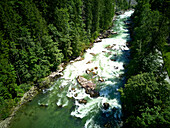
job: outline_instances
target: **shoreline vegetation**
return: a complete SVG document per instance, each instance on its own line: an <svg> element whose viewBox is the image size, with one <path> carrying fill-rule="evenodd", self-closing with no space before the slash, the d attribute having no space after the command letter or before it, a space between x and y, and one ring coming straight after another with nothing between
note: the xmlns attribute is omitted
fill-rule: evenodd
<svg viewBox="0 0 170 128"><path fill-rule="evenodd" d="M7 128L20 107L32 100L36 95L44 89L49 88L56 79L61 76L66 65L83 59L83 55L87 49L92 47L94 43L100 42L102 38L108 38L110 34L118 34L111 30L115 16L123 13L123 10L127 10L131 7L130 3L134 0L87 0L86 2L81 0L69 0L50 1L26 0L22 1L14 0L2 0L0 3L0 86L0 128ZM169 54L169 31L169 2L166 0L159 1L155 0L136 0L135 11L131 18L133 23L124 22L128 27L132 41L126 41L130 49L130 61L128 65L126 65L126 84L120 89L123 114L123 127L127 128L128 127L134 128L138 127L144 128L169 127L170 123L170 85L165 79L169 74L170 63Z"/></svg>
<svg viewBox="0 0 170 128"><path fill-rule="evenodd" d="M16 72L12 72L17 75L16 76L13 80L18 82L18 84L20 83L24 83L20 85L24 86L21 88L25 88L24 85L28 84L25 90L18 89L17 95L19 96L15 102L11 104L14 107L9 107L13 109L7 110L9 109L5 110L7 112L12 114L6 114L10 116L4 116L7 117L4 121L3 118L0 123L0 127L4 128L9 126L10 121L15 114L18 109L24 104L32 100L38 93L38 92L44 88L48 88L51 82L52 82L58 77L56 76L62 75L62 72L67 63L72 62L72 60L70 60L64 59L65 63L60 64L62 65L56 66L60 68L56 71L58 72L54 72L50 75L49 76L42 79L37 78L34 83L28 81L28 83L25 83L21 82L21 78L18 73L18 71L15 71L17 67L15 66L15 62L11 69ZM10 55L15 56L13 52L12 54L13 51L11 51L12 47L11 42L10 44L6 46L6 41L8 37L9 37L7 33L4 33L1 39L4 43L0 43L2 44L2 48L6 49L10 48L10 49L6 54L4 49L4 52L3 50L4 56L8 58ZM43 5L38 5L38 3L36 3L25 1L27 4L31 4L35 7L34 5L37 4L37 6L41 6ZM96 35L96 36L91 35L91 38L96 39L98 38L96 38L99 34L99 30L95 31L97 32ZM111 23L107 24L107 26L103 26L103 30L107 30L105 29L108 28L108 26L112 25L112 21ZM22 46L26 44L21 44L21 52L28 46ZM92 47L93 43L89 43L91 44L87 44L86 46ZM26 37L28 38L25 40L28 44L30 37ZM83 58L79 57L74 60L77 61ZM12 63L8 60L5 60L5 62L10 63L10 64ZM92 41L92 39L90 39L91 41L89 42L96 42L96 40ZM11 32L13 31L9 30L6 27L7 31ZM82 55L83 54L82 52L78 53L78 54ZM85 23L86 27L87 27L88 23ZM114 15L113 13L109 16L113 16ZM4 3L1 5L5 4L3 1L0 3ZM15 39L12 37L8 39ZM13 90L14 94L16 92L16 88L14 92ZM12 3L15 5L17 2ZM6 4L10 4L12 4L7 2ZM18 3L22 5L24 3ZM108 18L110 19L114 18L112 17ZM15 84L15 85L13 88L18 85ZM54 29L50 31L53 31L54 33ZM9 79L9 76L7 76L8 78L6 79ZM9 5L8 9L9 7L12 5ZM8 6L4 6L4 8L6 7ZM33 41L32 39L29 41ZM17 49L15 46L15 50ZM87 49L88 47L84 48ZM18 40L17 37L16 40ZM10 40L8 40L9 43ZM1 59L3 57L2 55ZM19 51L18 52L20 55ZM2 119L2 114L1 117ZM3 11L2 9L1 11ZM113 10L112 12L114 12ZM14 13L16 13L15 11ZM56 38L58 38L57 36ZM53 45L52 47L54 47ZM14 59L16 59L15 57ZM23 59L25 59L24 57ZM14 7L15 9L15 6ZM40 10L40 7L39 8ZM81 49L80 50L81 52ZM37 84L38 83L40 84ZM34 86L31 86L32 85Z"/></svg>
<svg viewBox="0 0 170 128"><path fill-rule="evenodd" d="M130 6L126 0L101 0L97 1L93 0L84 1L80 0L62 1L52 1L24 0L23 1L13 0L5 1L7 0L1 0L0 5L0 52L1 50L0 59L0 119L4 119L8 117L11 113L11 107L16 106L20 99L32 86L32 85L41 88L41 83L46 76L50 75L51 72L55 72L57 68L62 62L66 63L73 59L74 59L81 55L82 51L85 51L91 44L97 36L105 30L112 26L112 20L114 16L115 11L119 11L123 9L128 9Z"/></svg>
<svg viewBox="0 0 170 128"><path fill-rule="evenodd" d="M7 128L9 126L10 122L10 121L15 115L15 114L22 106L23 105L33 100L34 97L40 92L44 89L46 89L50 87L51 87L52 83L56 80L61 76L64 69L69 63L73 63L77 61L79 61L83 59L83 54L85 53L81 53L81 55L75 59L68 61L70 62L62 63L60 64L57 69L59 69L55 72L53 72L48 76L41 80L43 81L40 83L39 84L40 87L39 88L36 86L32 86L29 91L26 92L18 103L19 104L11 109L12 111L11 115L4 120L1 120L0 123L0 128ZM96 44L99 39L99 37L105 38L109 38L109 35L113 35L113 33L109 33L110 29L109 29L104 32L105 33L100 33L98 37L94 41L90 43L89 47L86 49L93 47L93 45L95 42ZM125 12L123 11L122 11L117 14L118 15L122 14ZM113 19L113 23L115 19L116 21L116 14ZM127 9L130 10L132 9ZM106 35L108 36L105 36ZM104 36L106 37L103 37Z"/></svg>
<svg viewBox="0 0 170 128"><path fill-rule="evenodd" d="M150 1L141 0L137 0L138 3L135 7L135 11L131 18L133 22L131 26L131 37L132 39L130 43L130 58L131 58L130 62L127 66L127 73L126 71L127 80L125 86L119 90L121 94L122 107L124 116L123 117L123 121L124 123L123 128L156 128L161 127L161 128L170 126L170 93L170 84L168 80L169 71L169 65L167 65L169 62L169 52L167 45L169 37L168 27L169 25L169 7L168 9L169 4L166 0L160 1L148 0Z"/></svg>

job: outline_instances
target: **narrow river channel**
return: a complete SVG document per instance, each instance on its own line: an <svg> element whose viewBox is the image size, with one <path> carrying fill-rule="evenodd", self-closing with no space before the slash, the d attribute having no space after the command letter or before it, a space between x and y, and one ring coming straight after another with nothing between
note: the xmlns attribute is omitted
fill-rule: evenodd
<svg viewBox="0 0 170 128"><path fill-rule="evenodd" d="M75 62L68 64L63 72L63 76L58 79L53 86L49 89L44 91L36 96L32 101L28 103L19 110L16 115L11 122L10 128L89 128L118 127L121 123L121 119L122 115L121 110L120 94L117 90L124 85L125 78L123 75L125 72L124 67L128 62L129 53L129 49L126 45L126 43L130 38L127 27L124 22L130 17L133 12L134 11L130 10L121 15L117 16L116 20L114 24L113 31L118 33L112 37L103 39L102 38L102 42L94 43L94 45L91 49L87 49L83 57L84 59L80 61ZM99 93L99 97L92 97L86 93L85 89L81 87L78 83L76 79L78 76L82 76L87 79L93 81L96 85L96 89ZM45 108L39 105L41 104L47 105ZM88 73L87 75L87 71L92 71L94 74ZM82 98L84 103L79 103Z"/></svg>

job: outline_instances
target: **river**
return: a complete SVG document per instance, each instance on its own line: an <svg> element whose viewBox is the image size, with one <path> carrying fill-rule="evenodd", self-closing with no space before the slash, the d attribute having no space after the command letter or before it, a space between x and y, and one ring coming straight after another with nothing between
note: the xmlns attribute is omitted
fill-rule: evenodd
<svg viewBox="0 0 170 128"><path fill-rule="evenodd" d="M80 61L75 62L68 64L63 72L64 75L57 80L52 87L46 90L39 94L30 102L25 105L17 112L15 117L12 119L11 123L10 128L86 128L119 127L121 123L121 119L122 115L121 110L120 94L117 90L124 85L125 79L123 75L125 72L124 67L129 61L129 49L126 45L126 41L130 40L130 36L127 27L124 22L130 17L133 12L134 11L130 10L121 15L117 16L113 29L117 34L110 38L102 39L102 42L94 43L93 47L87 50L83 57L84 59ZM93 81L97 85L96 90L100 91L99 92L99 97L93 98L88 94L86 94L85 90L78 84L76 79L78 76L82 76ZM92 70L96 75L90 75L86 73L86 69ZM85 104L77 102L81 99L84 99L88 102ZM103 104L108 102L109 106L107 109L104 109ZM41 104L46 105L46 107L39 106ZM105 80L104 82L100 82L99 79Z"/></svg>

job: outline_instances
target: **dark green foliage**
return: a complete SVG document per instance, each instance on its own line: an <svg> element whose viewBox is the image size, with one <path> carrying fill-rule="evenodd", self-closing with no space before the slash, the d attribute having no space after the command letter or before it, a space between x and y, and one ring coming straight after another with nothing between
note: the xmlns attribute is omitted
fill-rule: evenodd
<svg viewBox="0 0 170 128"><path fill-rule="evenodd" d="M130 6L127 0L115 0L116 2L116 11L124 10L129 8Z"/></svg>
<svg viewBox="0 0 170 128"><path fill-rule="evenodd" d="M84 49L88 47L90 43L98 36L101 31L110 27L114 13L114 0L107 0L103 1L89 0L87 1L81 0L24 0L20 1L16 0L1 0L0 3L0 93L0 118L4 119L9 115L11 109L23 95L32 85L36 85L43 78L50 74L51 71L56 71L59 64L64 61L68 61L75 58L83 53Z"/></svg>
<svg viewBox="0 0 170 128"><path fill-rule="evenodd" d="M131 127L133 128L138 127L142 128L151 127L156 128L157 126L164 127L168 127L170 123L170 122L169 118L167 118L170 113L168 111L169 108L170 86L167 82L157 80L153 73L142 73L144 74L139 74L130 78L122 91L122 101L124 104L124 110L126 114L125 117L127 117L125 124L125 127Z"/></svg>
<svg viewBox="0 0 170 128"><path fill-rule="evenodd" d="M159 127L164 128L164 127L168 128L170 125L170 111L169 113L170 105L169 99L170 97L170 85L164 80L166 73L165 67L169 71L169 57L168 53L170 52L167 43L167 39L169 36L169 22L167 10L169 10L165 4L168 4L167 0L137 0L138 3L135 8L135 12L132 18L134 23L132 27L133 33L132 31L131 52L131 60L127 68L128 69L127 74L128 79L126 85L125 83L125 88L120 90L122 95L123 108L124 116L125 128L129 127L134 128L157 128ZM161 61L164 56L165 64Z"/></svg>

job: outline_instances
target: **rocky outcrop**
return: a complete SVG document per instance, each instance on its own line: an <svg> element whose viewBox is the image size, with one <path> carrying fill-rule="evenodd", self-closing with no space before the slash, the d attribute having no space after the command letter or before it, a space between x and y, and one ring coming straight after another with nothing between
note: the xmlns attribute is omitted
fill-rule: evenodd
<svg viewBox="0 0 170 128"><path fill-rule="evenodd" d="M85 78L81 76L78 76L77 78L77 82L84 88L86 93L89 94L90 94L91 97L98 97L99 96L99 92L95 90L96 86L96 84L91 81L90 81Z"/></svg>
<svg viewBox="0 0 170 128"><path fill-rule="evenodd" d="M87 89L88 88L94 90L96 86L96 84L95 84L91 81L90 81L85 78L81 76L79 76L77 77L77 81L83 88Z"/></svg>

